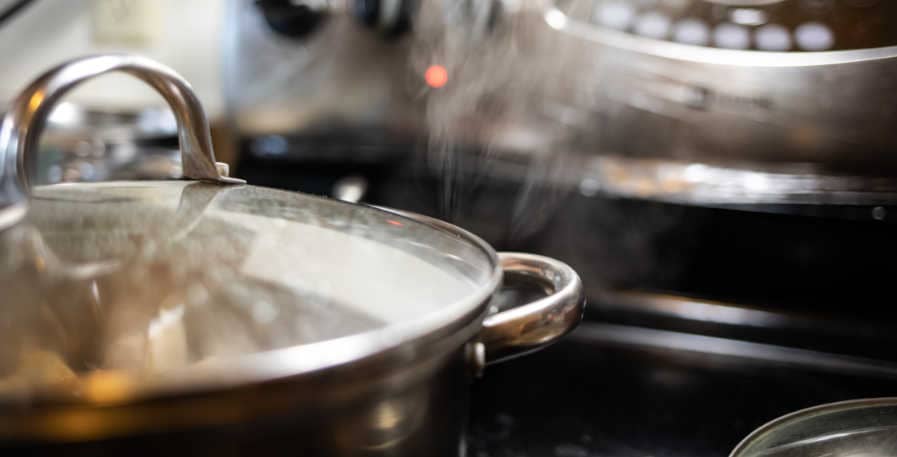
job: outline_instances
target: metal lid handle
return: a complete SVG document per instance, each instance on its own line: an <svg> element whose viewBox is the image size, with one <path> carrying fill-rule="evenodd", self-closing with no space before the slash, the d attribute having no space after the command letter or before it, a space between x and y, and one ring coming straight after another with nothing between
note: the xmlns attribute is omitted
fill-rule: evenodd
<svg viewBox="0 0 897 457"><path fill-rule="evenodd" d="M150 59L131 55L112 54L76 58L51 69L36 79L13 100L0 128L0 228L16 220L23 215L30 189L29 179L25 170L26 156L36 149L37 142L46 120L56 102L64 95L80 83L100 75L116 71L130 74L142 80L155 89L169 104L177 120L184 178L228 183L240 183L244 181L227 176L227 165L215 161L208 121L197 97L188 83L171 69Z"/></svg>

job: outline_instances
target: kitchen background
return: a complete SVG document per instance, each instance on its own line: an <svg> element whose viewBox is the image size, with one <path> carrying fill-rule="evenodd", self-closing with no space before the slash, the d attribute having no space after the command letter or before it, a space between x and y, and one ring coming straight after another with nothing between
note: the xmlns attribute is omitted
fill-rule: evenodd
<svg viewBox="0 0 897 457"><path fill-rule="evenodd" d="M146 55L174 68L193 85L212 120L218 155L249 183L410 210L446 219L479 234L498 249L533 251L570 263L582 276L589 302L584 323L567 341L525 359L492 368L475 384L469 450L472 456L724 456L750 431L781 414L827 402L895 394L897 367L893 271L897 237L893 237L897 170L894 161L896 105L886 101L897 82L894 1L710 0L421 1L412 15L403 1L35 0L0 26L0 99L10 99L32 76L67 58L88 53L122 51ZM45 146L56 153L37 165L43 182L167 176L177 173L174 126L157 95L130 78L109 75L78 88L52 118ZM507 284L507 301L519 301L542 292Z"/></svg>
<svg viewBox="0 0 897 457"><path fill-rule="evenodd" d="M0 27L0 51L6 70L0 76L0 95L7 101L33 76L65 59L84 54L104 52L136 52L164 62L186 77L193 85L212 117L220 116L223 108L221 82L221 29L225 4L219 0L34 0ZM89 82L70 95L70 100L99 108L132 110L161 104L161 99L150 89L135 81L119 75L108 75L98 82ZM16 0L3 0L0 10L21 2Z"/></svg>

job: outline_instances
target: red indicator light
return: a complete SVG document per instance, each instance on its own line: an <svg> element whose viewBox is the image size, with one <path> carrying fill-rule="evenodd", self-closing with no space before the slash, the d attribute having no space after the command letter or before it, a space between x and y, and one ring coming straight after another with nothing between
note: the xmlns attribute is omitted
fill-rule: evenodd
<svg viewBox="0 0 897 457"><path fill-rule="evenodd" d="M387 219L386 222L391 225L399 227L403 227L403 223L399 221L395 220Z"/></svg>
<svg viewBox="0 0 897 457"><path fill-rule="evenodd" d="M445 67L438 65L432 65L427 68L424 74L424 79L429 86L433 88L440 88L446 85L448 81L448 73Z"/></svg>

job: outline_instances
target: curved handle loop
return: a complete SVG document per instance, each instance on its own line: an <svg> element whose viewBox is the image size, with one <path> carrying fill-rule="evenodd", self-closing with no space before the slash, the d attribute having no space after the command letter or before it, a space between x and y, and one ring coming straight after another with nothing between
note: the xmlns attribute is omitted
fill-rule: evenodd
<svg viewBox="0 0 897 457"><path fill-rule="evenodd" d="M72 89L84 81L109 72L120 71L139 78L155 89L166 100L177 120L184 178L227 183L242 183L242 180L228 177L227 164L215 162L208 121L197 97L188 83L171 69L152 60L138 56L113 54L77 58L56 66L34 80L12 102L0 128L0 228L19 219L24 214L30 189L30 181L25 169L26 159L34 150L46 120L56 102Z"/></svg>
<svg viewBox="0 0 897 457"><path fill-rule="evenodd" d="M479 338L485 349L484 362L490 364L516 357L539 349L554 342L574 329L582 319L585 303L583 287L581 280L574 270L566 264L551 258L532 254L503 252L498 254L504 272L519 275L544 286L550 292L548 296L526 304L493 314L485 318Z"/></svg>

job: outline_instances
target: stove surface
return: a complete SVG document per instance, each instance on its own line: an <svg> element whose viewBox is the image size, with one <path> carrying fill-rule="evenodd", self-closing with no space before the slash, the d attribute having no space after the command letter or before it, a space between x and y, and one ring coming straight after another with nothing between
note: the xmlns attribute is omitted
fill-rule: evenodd
<svg viewBox="0 0 897 457"><path fill-rule="evenodd" d="M753 429L783 414L814 405L848 399L897 395L897 370L893 366L813 352L685 334L594 323L586 323L563 342L541 352L490 368L474 387L472 421L467 454L473 457L598 457L725 456Z"/></svg>

